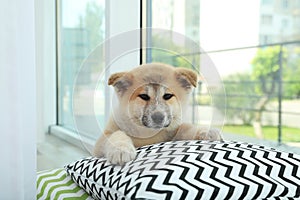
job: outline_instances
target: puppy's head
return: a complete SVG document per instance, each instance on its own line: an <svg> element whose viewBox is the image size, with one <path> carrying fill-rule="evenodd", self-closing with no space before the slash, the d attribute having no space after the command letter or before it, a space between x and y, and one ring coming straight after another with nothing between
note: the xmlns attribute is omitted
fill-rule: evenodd
<svg viewBox="0 0 300 200"><path fill-rule="evenodd" d="M140 66L129 72L121 72L111 75L107 84L114 86L120 102L118 113L122 113L133 124L153 129L159 129L178 126L181 122L181 117L191 89L197 85L197 74L191 70L183 68L177 68L162 64L154 63L156 64L147 64Z"/></svg>

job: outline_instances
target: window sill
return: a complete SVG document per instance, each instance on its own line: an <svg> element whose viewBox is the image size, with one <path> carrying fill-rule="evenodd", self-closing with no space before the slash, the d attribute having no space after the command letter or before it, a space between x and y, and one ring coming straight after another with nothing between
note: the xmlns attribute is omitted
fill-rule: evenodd
<svg viewBox="0 0 300 200"><path fill-rule="evenodd" d="M91 153L95 143L95 140L82 136L84 135L79 135L79 133L63 127L61 126L55 125L53 125L49 127L49 132L50 134L55 136L70 143L87 151L90 153Z"/></svg>

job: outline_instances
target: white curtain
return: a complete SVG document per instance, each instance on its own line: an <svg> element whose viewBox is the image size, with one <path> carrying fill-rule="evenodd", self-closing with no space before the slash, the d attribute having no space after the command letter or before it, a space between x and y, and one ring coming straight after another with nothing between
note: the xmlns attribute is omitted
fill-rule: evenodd
<svg viewBox="0 0 300 200"><path fill-rule="evenodd" d="M36 159L36 93L35 52L34 19L34 0L10 0L8 1L1 1L0 10L0 126L0 151L1 155L0 162L0 195L1 199L15 200L20 199L35 199Z"/></svg>

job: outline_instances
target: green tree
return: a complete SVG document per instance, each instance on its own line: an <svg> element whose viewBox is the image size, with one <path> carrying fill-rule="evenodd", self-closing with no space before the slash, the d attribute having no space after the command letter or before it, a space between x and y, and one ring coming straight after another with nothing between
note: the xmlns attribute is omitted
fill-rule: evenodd
<svg viewBox="0 0 300 200"><path fill-rule="evenodd" d="M300 48L298 47L294 48L291 48L289 52L291 52L289 56L289 57L286 70L285 71L283 79L286 83L284 85L284 96L288 98L300 98L300 79L299 81L300 73Z"/></svg>
<svg viewBox="0 0 300 200"><path fill-rule="evenodd" d="M164 47L164 49L152 49L152 61L155 62L160 62L172 65L178 67L184 67L192 69L198 66L199 65L200 57L199 55L183 56L179 55L181 54L188 53L186 48L173 42L169 37L165 36L153 35L152 40L153 47Z"/></svg>
<svg viewBox="0 0 300 200"><path fill-rule="evenodd" d="M265 108L266 104L270 101L276 92L276 89L278 86L280 76L279 72L280 66L280 61L282 64L282 68L286 68L286 50L279 46L275 46L273 47L269 47L258 50L256 55L252 61L252 77L254 81L259 81L259 83L255 89L256 93L261 96L255 104L255 108L256 110L254 118L253 126L257 137L263 139L262 124L262 113Z"/></svg>
<svg viewBox="0 0 300 200"><path fill-rule="evenodd" d="M250 125L253 119L254 114L251 110L257 99L255 97L255 85L251 81L251 73L238 73L236 74L232 74L224 78L223 81L226 93L227 104L226 113L227 118L231 120L240 119L245 124ZM216 103L217 107L221 108L224 106L224 102L218 98ZM223 108L219 110L224 110Z"/></svg>

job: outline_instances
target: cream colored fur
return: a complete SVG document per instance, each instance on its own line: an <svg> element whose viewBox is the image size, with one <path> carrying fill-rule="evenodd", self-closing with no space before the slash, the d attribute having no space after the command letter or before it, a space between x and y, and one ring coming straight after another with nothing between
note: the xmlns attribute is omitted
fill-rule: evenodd
<svg viewBox="0 0 300 200"><path fill-rule="evenodd" d="M177 68L167 65L159 63L153 63L140 66L128 72L121 72L111 75L108 84L114 86L119 100L119 104L112 113L104 132L97 141L94 148L94 156L99 157L105 156L112 164L118 164L122 165L126 162L133 160L136 155L136 147L140 147L145 145L174 140L188 140L192 139L203 140L222 140L221 133L217 130L206 130L192 124L182 123L182 113L186 108L192 88L197 86L197 74L191 70L183 68ZM156 105L162 107L162 113L169 111L171 112L162 119L166 120L160 123L161 128L151 128L144 126L139 116L145 115L145 107L152 103L149 112L156 109ZM162 94L160 91L174 94L173 98L166 100L157 100ZM148 91L151 101L149 100L143 100L137 96ZM157 87L157 93L155 97L149 91L154 89L151 87ZM171 119L170 123L165 126L167 116Z"/></svg>

